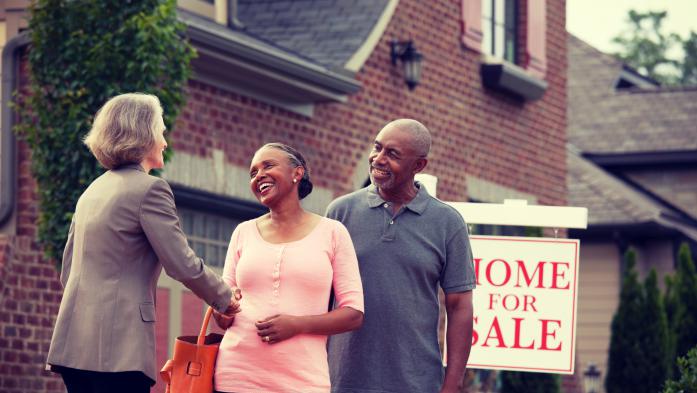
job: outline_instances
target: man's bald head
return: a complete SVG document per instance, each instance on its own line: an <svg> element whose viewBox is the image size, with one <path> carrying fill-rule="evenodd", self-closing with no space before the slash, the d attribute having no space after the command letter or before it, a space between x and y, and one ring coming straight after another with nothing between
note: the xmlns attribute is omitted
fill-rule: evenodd
<svg viewBox="0 0 697 393"><path fill-rule="evenodd" d="M417 156L426 158L428 156L431 146L431 135L428 129L421 123L412 119L397 119L384 126L382 130L394 129L408 133L410 136L410 147Z"/></svg>

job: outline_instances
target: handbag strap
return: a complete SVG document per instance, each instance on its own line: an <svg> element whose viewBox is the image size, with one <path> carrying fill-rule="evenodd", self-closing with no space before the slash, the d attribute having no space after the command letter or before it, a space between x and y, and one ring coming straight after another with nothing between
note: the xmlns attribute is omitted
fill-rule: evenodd
<svg viewBox="0 0 697 393"><path fill-rule="evenodd" d="M165 383L166 387L166 393L170 393L170 388L172 371L174 366L173 360L169 359L165 364L160 372L161 377Z"/></svg>
<svg viewBox="0 0 697 393"><path fill-rule="evenodd" d="M207 331L208 325L213 311L212 307L208 306L202 325L200 332L197 339L197 345L200 345L199 346L204 344L205 338Z"/></svg>

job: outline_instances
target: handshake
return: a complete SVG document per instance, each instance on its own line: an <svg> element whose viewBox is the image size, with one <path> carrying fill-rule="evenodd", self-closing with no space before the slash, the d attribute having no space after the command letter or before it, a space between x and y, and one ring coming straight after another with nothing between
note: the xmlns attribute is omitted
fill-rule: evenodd
<svg viewBox="0 0 697 393"><path fill-rule="evenodd" d="M224 313L221 313L214 310L213 312L213 316L217 324L220 328L225 330L231 326L234 321L235 315L241 311L239 300L241 300L242 296L240 288L234 288L233 292L233 296L230 301L230 303Z"/></svg>

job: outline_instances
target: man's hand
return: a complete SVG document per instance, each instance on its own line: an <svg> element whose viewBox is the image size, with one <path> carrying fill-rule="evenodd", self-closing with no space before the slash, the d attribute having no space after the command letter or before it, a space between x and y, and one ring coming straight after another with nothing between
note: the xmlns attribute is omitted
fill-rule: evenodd
<svg viewBox="0 0 697 393"><path fill-rule="evenodd" d="M277 343L301 333L301 325L298 317L287 315L274 315L263 320L255 322L261 341L271 344Z"/></svg>
<svg viewBox="0 0 697 393"><path fill-rule="evenodd" d="M241 291L238 287L233 290L233 298L231 298L230 303L224 313L220 313L214 310L213 315L217 325L222 329L226 330L232 325L234 321L235 315L241 311L239 300L241 300L242 296Z"/></svg>

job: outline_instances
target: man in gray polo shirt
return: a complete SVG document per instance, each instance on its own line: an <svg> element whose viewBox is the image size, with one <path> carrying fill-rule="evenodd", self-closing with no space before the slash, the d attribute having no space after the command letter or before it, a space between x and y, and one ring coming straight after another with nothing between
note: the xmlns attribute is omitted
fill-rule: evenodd
<svg viewBox="0 0 697 393"><path fill-rule="evenodd" d="M451 207L430 196L413 177L425 168L431 143L430 133L421 123L407 118L388 123L377 136L369 158L371 185L336 200L328 207L327 216L341 221L349 230L357 253L365 296L365 319L362 329L330 337L328 348L332 393L404 393L459 392L471 346L473 309L472 294L476 282L466 225L461 216ZM444 290L447 316L447 370L443 369L437 336L439 314L438 285Z"/></svg>

